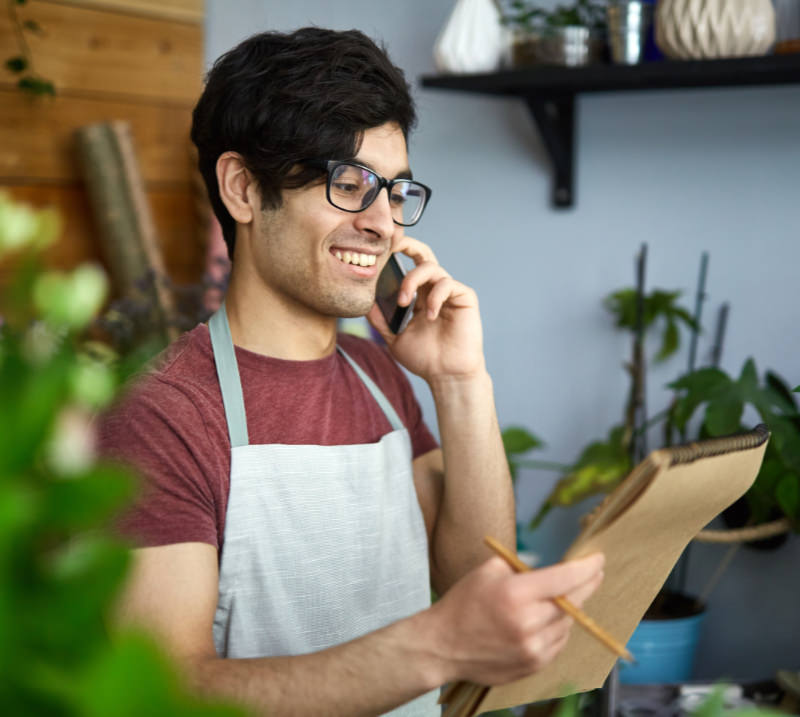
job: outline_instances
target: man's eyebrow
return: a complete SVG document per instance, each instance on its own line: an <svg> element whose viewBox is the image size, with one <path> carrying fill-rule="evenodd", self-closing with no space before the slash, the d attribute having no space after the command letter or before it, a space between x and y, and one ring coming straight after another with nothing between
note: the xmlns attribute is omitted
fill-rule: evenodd
<svg viewBox="0 0 800 717"><path fill-rule="evenodd" d="M399 172L395 175L394 179L413 179L413 174L410 168L405 168ZM352 162L362 165L380 175L376 168L368 162L357 158L353 158Z"/></svg>

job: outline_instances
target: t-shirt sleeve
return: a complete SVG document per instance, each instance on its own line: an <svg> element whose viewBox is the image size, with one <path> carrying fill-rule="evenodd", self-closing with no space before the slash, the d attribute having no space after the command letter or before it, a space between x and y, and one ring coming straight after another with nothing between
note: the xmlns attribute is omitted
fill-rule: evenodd
<svg viewBox="0 0 800 717"><path fill-rule="evenodd" d="M184 392L164 381L152 378L142 390L135 390L98 421L98 447L101 457L129 465L140 479L137 496L133 504L121 517L117 524L120 534L139 548L185 542L203 542L219 547L220 510L224 511L227 495L221 495L221 476L226 475L227 467L220 464L220 455L228 452L213 449L214 441L203 434L207 429L196 405Z"/></svg>

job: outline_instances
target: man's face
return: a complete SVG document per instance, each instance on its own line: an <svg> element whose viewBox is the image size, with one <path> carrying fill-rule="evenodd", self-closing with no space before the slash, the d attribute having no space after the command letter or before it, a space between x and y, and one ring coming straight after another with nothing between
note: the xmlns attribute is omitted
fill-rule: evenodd
<svg viewBox="0 0 800 717"><path fill-rule="evenodd" d="M384 188L369 208L357 213L349 213L333 207L326 199L325 182L283 192L283 204L279 209L262 211L256 218L254 251L255 267L260 279L273 296L294 312L337 317L350 317L365 315L374 303L377 277L390 255L393 241L402 235L403 228L392 223L388 194ZM405 138L400 128L392 123L367 130L355 160L390 180L409 170Z"/></svg>

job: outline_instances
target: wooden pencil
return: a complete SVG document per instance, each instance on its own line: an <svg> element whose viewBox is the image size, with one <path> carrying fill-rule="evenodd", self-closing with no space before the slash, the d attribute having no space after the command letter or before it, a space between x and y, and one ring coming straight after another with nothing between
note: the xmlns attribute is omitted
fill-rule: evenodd
<svg viewBox="0 0 800 717"><path fill-rule="evenodd" d="M563 611L569 615L580 625L618 656L628 662L634 662L633 656L627 649L580 609L563 596L553 597L553 602ZM483 541L496 553L501 557L517 572L526 572L531 569L517 555L491 536L486 536Z"/></svg>

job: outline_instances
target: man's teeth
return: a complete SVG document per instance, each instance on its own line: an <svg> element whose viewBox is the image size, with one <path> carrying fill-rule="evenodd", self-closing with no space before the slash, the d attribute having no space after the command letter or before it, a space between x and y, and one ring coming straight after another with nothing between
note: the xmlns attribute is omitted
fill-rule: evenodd
<svg viewBox="0 0 800 717"><path fill-rule="evenodd" d="M342 252L337 249L334 253L337 259L347 264L358 265L364 267L375 265L377 259L377 255L346 251Z"/></svg>

